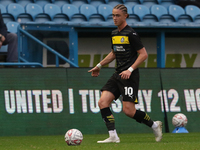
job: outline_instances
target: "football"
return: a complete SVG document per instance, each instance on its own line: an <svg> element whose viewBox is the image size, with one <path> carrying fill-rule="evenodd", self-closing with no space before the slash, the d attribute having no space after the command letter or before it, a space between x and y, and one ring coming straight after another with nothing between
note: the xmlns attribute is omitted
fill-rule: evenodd
<svg viewBox="0 0 200 150"><path fill-rule="evenodd" d="M81 131L80 131L77 129L71 129L67 131L65 135L65 140L68 145L71 146L71 145L74 146L80 145L83 139L83 135L82 135Z"/></svg>
<svg viewBox="0 0 200 150"><path fill-rule="evenodd" d="M176 127L185 127L186 126L188 121L186 116L184 114L180 113L176 114L175 114L172 119L172 124Z"/></svg>

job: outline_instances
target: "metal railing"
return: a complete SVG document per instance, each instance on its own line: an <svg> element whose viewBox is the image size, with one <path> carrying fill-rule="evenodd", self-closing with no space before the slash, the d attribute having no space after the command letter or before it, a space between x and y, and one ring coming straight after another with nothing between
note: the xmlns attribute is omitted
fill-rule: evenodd
<svg viewBox="0 0 200 150"><path fill-rule="evenodd" d="M55 54L56 62L56 67L59 67L59 59L61 59L68 63L73 67L78 67L78 65L68 59L56 51L39 40L35 37L33 36L29 33L21 28L20 24L18 27L18 33L17 31L18 39L22 37L20 36L24 36L23 35L28 37L34 41L41 45L49 51L54 54ZM30 62L25 59L21 56L21 48L22 48L20 44L21 41L18 41L18 53L19 61L18 63L10 62L2 62L1 61L0 66L30 66L34 67L36 66L43 67L43 65L41 63L37 62ZM23 44L22 42L21 44Z"/></svg>

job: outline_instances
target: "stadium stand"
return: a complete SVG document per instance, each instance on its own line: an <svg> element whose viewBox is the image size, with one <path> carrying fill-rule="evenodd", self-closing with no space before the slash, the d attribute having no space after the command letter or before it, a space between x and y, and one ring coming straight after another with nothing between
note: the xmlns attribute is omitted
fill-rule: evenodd
<svg viewBox="0 0 200 150"><path fill-rule="evenodd" d="M170 5L168 9L170 15L172 15L174 17L175 21L179 21L178 20L180 16L185 14L185 13L182 7L181 7L177 5Z"/></svg>
<svg viewBox="0 0 200 150"><path fill-rule="evenodd" d="M100 4L102 5L99 5L97 9L99 15L100 13L103 17L105 21L104 22L100 22L99 25L104 26L110 26L114 25L113 21L112 20L112 11L113 7L109 5L105 4Z"/></svg>
<svg viewBox="0 0 200 150"><path fill-rule="evenodd" d="M142 21L144 17L145 16L149 14L150 14L150 12L149 8L146 7L146 6L139 4L141 5L136 5L132 8L133 10L133 14L137 15L140 19L140 21Z"/></svg>
<svg viewBox="0 0 200 150"><path fill-rule="evenodd" d="M174 0L0 0L0 6L2 13L4 19L6 23L10 21L14 21L22 23L28 22L31 23L47 23L51 22L60 23L67 23L73 25L75 24L78 25L88 24L92 26L101 25L107 26L108 25L113 25L111 13L112 13L113 6L120 3L125 4L128 9L128 14L129 12L131 18L127 19L128 24L132 26L140 24L144 26L147 25L161 25L166 26L174 25L174 23L178 23L175 25L185 25L191 23L199 23L199 8L191 5L184 9L179 6L174 4ZM86 6L91 9L86 9L85 5ZM197 20L193 18L196 16ZM77 22L83 22L80 24ZM85 7L85 10L82 9ZM91 14L93 14L91 18Z"/></svg>
<svg viewBox="0 0 200 150"><path fill-rule="evenodd" d="M61 14L61 10L59 6L52 4L46 4L44 7L44 13L48 14L50 17L53 22L54 17L58 14Z"/></svg>
<svg viewBox="0 0 200 150"><path fill-rule="evenodd" d="M54 2L54 4L59 6L60 7L61 7L66 4L71 4L71 1L65 0L54 0L53 4Z"/></svg>
<svg viewBox="0 0 200 150"><path fill-rule="evenodd" d="M200 10L198 7L190 5L184 9L180 6L176 5L174 0L0 0L0 7L3 17L4 21L8 27L10 23L15 27L17 26L13 22L20 24L20 23L41 24L49 24L68 25L78 27L82 27L87 26L87 30L93 30L93 28L97 26L108 28L112 27L114 24L112 18L112 10L114 6L120 3L126 5L128 10L129 16L127 23L134 28L135 27L142 26L148 29L152 27L156 29L159 33L159 28L163 28L163 31L173 28L177 28L181 27L187 30L188 27L200 28Z"/></svg>
<svg viewBox="0 0 200 150"><path fill-rule="evenodd" d="M88 22L90 18L90 17L95 14L97 14L97 9L93 6L88 4L84 4L80 6L80 13L84 15L86 18Z"/></svg>
<svg viewBox="0 0 200 150"><path fill-rule="evenodd" d="M112 6L113 7L117 5L118 4L124 4L124 0L105 0L105 3Z"/></svg>
<svg viewBox="0 0 200 150"><path fill-rule="evenodd" d="M193 21L194 23L196 19L200 17L200 10L197 6L189 5L185 7L185 13L191 17Z"/></svg>
<svg viewBox="0 0 200 150"><path fill-rule="evenodd" d="M28 22L33 20L32 19L30 15L25 13L24 7L21 5L16 3L12 3L8 5L7 8L7 13L13 16L14 20L14 21L22 23Z"/></svg>
<svg viewBox="0 0 200 150"><path fill-rule="evenodd" d="M150 13L156 16L158 21L160 21L160 18L164 15L168 15L168 11L167 10L164 6L160 5L154 5L150 7Z"/></svg>
<svg viewBox="0 0 200 150"><path fill-rule="evenodd" d="M17 29L19 25L19 23L15 22L10 22L6 23L7 28L9 32L13 33L17 33Z"/></svg>
<svg viewBox="0 0 200 150"><path fill-rule="evenodd" d="M123 3L127 6L130 6L131 8L135 5L141 4L142 3L138 0L127 0Z"/></svg>
<svg viewBox="0 0 200 150"><path fill-rule="evenodd" d="M140 3L145 6L149 8L153 5L155 5L159 3L155 0L140 0Z"/></svg>
<svg viewBox="0 0 200 150"><path fill-rule="evenodd" d="M41 6L42 7L43 7L47 4L51 4L52 2L52 0L34 0L34 4L35 3Z"/></svg>
<svg viewBox="0 0 200 150"><path fill-rule="evenodd" d="M17 21L17 19L20 14L24 14L25 12L24 7L20 5L15 3L12 3L8 5L7 8L7 12L12 15L15 21Z"/></svg>
<svg viewBox="0 0 200 150"><path fill-rule="evenodd" d="M5 7L10 4L12 3L16 3L16 1L14 0L0 0L0 4L4 5Z"/></svg>
<svg viewBox="0 0 200 150"><path fill-rule="evenodd" d="M125 4L125 5L127 8L128 14L133 14L132 7L130 7L130 6Z"/></svg>
<svg viewBox="0 0 200 150"><path fill-rule="evenodd" d="M157 22L152 23L153 26L167 26L167 23L165 22L161 22L161 19L165 18L164 19L164 20L168 18L170 18L171 21L172 19L172 17L168 15L168 11L167 10L164 6L160 5L154 5L150 7L150 13L156 17L157 21Z"/></svg>
<svg viewBox="0 0 200 150"><path fill-rule="evenodd" d="M71 4L72 4L78 7L78 8L83 4L89 4L88 0L71 0Z"/></svg>
<svg viewBox="0 0 200 150"><path fill-rule="evenodd" d="M1 15L2 14L6 14L7 12L6 7L4 5L0 4Z"/></svg>
<svg viewBox="0 0 200 150"><path fill-rule="evenodd" d="M5 23L9 22L10 21L14 21L14 18L11 14L7 13L7 10L5 6L1 4L0 3L0 7L1 13Z"/></svg>
<svg viewBox="0 0 200 150"><path fill-rule="evenodd" d="M15 0L16 3L22 5L24 7L28 4L35 2L32 0Z"/></svg>
<svg viewBox="0 0 200 150"><path fill-rule="evenodd" d="M97 25L102 22L104 21L103 16L100 14L98 14L96 7L92 5L86 4L84 4L80 6L80 14L82 14L86 17L87 21L86 22L82 22L81 25Z"/></svg>
<svg viewBox="0 0 200 150"><path fill-rule="evenodd" d="M190 18L189 15L185 14L185 12L183 8L177 5L170 5L169 7L169 11L168 9L170 15L174 17L172 18L174 18L176 23L173 25L178 25L180 26L185 25L191 22L192 22L191 16Z"/></svg>
<svg viewBox="0 0 200 150"><path fill-rule="evenodd" d="M101 14L104 18L105 22L108 18L108 17L112 15L112 11L113 7L109 5L105 4L100 4L102 5L99 5L97 9L99 14Z"/></svg>
<svg viewBox="0 0 200 150"><path fill-rule="evenodd" d="M174 0L157 0L158 4L163 6L167 8L171 5L174 5L175 4Z"/></svg>
<svg viewBox="0 0 200 150"><path fill-rule="evenodd" d="M79 10L75 5L69 4L64 4L61 8L61 12L66 15L67 15L69 20L71 20L73 15L78 14L79 14Z"/></svg>
<svg viewBox="0 0 200 150"><path fill-rule="evenodd" d="M19 23L15 22L10 22L6 23L7 28L9 32L16 33L17 33L17 29L19 25ZM3 45L0 49L0 55L6 55L7 51L8 45Z"/></svg>
<svg viewBox="0 0 200 150"><path fill-rule="evenodd" d="M102 4L106 4L105 1L106 0L89 0L89 4L94 6L97 7Z"/></svg>
<svg viewBox="0 0 200 150"><path fill-rule="evenodd" d="M25 8L25 12L31 16L33 21L35 21L35 20L37 16L38 15L43 13L43 10L41 6L37 4L31 3L30 3L26 5Z"/></svg>

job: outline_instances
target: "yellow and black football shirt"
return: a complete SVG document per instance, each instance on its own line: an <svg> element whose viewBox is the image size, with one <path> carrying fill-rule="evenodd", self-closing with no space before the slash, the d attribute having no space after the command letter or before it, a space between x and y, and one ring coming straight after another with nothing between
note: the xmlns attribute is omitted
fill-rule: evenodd
<svg viewBox="0 0 200 150"><path fill-rule="evenodd" d="M128 69L136 60L139 54L136 52L144 47L138 35L131 27L127 25L126 27L119 32L118 29L112 31L111 36L112 47L111 47L114 53L115 53L117 65L116 70L119 73L123 71Z"/></svg>

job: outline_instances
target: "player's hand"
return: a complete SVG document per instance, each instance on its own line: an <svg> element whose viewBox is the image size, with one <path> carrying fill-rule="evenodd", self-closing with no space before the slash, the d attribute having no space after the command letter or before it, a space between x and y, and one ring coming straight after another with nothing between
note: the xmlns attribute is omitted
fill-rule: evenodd
<svg viewBox="0 0 200 150"><path fill-rule="evenodd" d="M5 41L5 37L3 36L2 35L1 42L3 43Z"/></svg>
<svg viewBox="0 0 200 150"><path fill-rule="evenodd" d="M131 72L128 70L126 70L124 71L119 74L121 77L121 79L129 79L131 75Z"/></svg>
<svg viewBox="0 0 200 150"><path fill-rule="evenodd" d="M95 67L88 71L89 72L91 72L91 75L94 77L98 77L99 75L100 70L96 65Z"/></svg>

